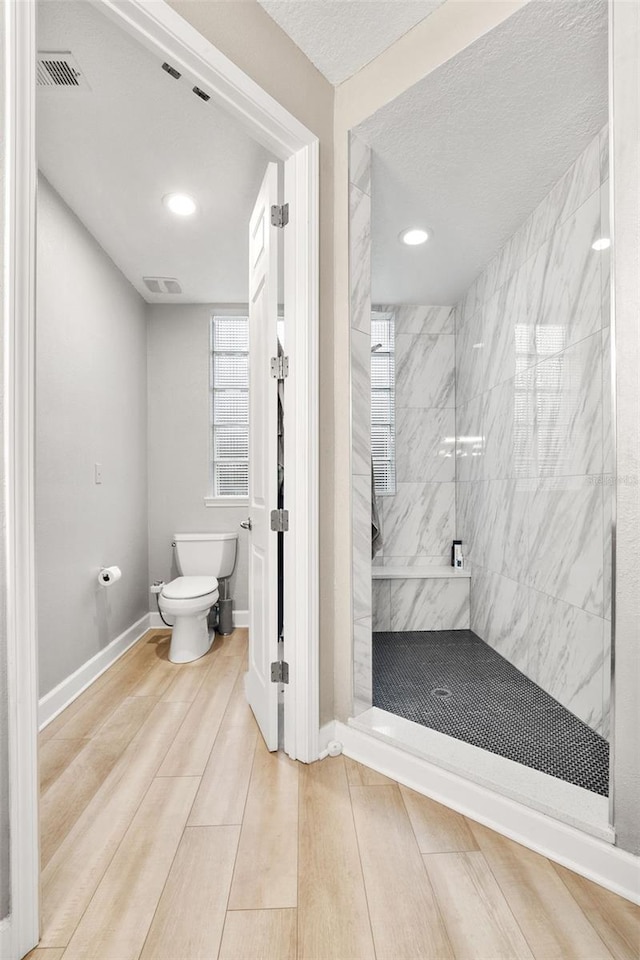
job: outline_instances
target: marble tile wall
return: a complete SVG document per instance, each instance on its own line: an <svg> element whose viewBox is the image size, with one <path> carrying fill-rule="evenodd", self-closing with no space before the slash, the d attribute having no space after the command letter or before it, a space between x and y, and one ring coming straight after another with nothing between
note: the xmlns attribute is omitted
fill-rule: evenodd
<svg viewBox="0 0 640 960"><path fill-rule="evenodd" d="M370 434L371 404L370 358L371 340L371 155L370 148L351 135L349 170L350 229L349 244L352 456L352 574L354 658L353 690L356 714L372 705L372 641L371 520L371 438Z"/></svg>
<svg viewBox="0 0 640 960"><path fill-rule="evenodd" d="M375 304L373 310L392 313L395 319L396 401L396 494L379 498L379 508L383 534L383 548L373 561L378 565L445 564L449 562L451 541L455 535L455 346L454 308L447 306ZM422 629L432 628L426 622Z"/></svg>
<svg viewBox="0 0 640 960"><path fill-rule="evenodd" d="M592 250L593 240L609 235L607 130L595 138L479 277L456 308L456 496L457 536L462 538L471 570L471 628L559 701L600 733L608 735L612 478L609 327L609 253Z"/></svg>
<svg viewBox="0 0 640 960"><path fill-rule="evenodd" d="M443 565L449 563L451 542L455 535L455 331L453 306L375 304L373 310L393 313L395 321L396 400L396 493L379 498L379 509L384 546L373 562L377 565ZM468 586L439 580L412 580L394 582L376 581L373 586L373 629L399 630L452 629L469 626ZM391 598L388 615L381 615L387 592Z"/></svg>
<svg viewBox="0 0 640 960"><path fill-rule="evenodd" d="M409 579L373 580L373 631L395 631L442 630L468 629L470 625L470 604L469 579L441 578Z"/></svg>

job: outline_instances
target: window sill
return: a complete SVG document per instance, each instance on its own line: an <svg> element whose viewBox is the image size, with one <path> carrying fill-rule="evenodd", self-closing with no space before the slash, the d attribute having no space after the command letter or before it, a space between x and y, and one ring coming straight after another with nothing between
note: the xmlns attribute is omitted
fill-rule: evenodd
<svg viewBox="0 0 640 960"><path fill-rule="evenodd" d="M204 506L208 508L225 507L233 507L248 506L249 502L249 498L204 497Z"/></svg>

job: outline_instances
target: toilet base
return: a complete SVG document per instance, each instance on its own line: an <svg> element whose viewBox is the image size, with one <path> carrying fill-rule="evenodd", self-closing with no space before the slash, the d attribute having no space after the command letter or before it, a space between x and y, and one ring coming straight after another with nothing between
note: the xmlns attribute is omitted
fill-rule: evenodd
<svg viewBox="0 0 640 960"><path fill-rule="evenodd" d="M196 615L176 615L172 631L169 652L169 660L174 663L186 663L199 659L207 653L211 646L215 635L213 631L208 630L208 620L209 608L203 612Z"/></svg>

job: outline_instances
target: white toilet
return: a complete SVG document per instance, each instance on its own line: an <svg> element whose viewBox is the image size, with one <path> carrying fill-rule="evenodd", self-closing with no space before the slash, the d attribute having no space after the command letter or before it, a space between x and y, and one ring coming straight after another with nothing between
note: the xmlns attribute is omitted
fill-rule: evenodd
<svg viewBox="0 0 640 960"><path fill-rule="evenodd" d="M181 576L164 585L158 599L161 612L174 619L168 659L175 663L185 663L198 659L207 653L213 641L213 633L209 633L207 619L211 609L218 599L218 580L230 576L235 566L237 543L237 533L205 533L201 534L174 534L177 566Z"/></svg>

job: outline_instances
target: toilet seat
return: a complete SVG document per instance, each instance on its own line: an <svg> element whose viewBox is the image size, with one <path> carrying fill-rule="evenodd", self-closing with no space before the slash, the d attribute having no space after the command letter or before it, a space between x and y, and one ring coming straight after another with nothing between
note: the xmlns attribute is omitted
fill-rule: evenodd
<svg viewBox="0 0 640 960"><path fill-rule="evenodd" d="M195 598L203 597L216 591L218 587L218 582L215 577L203 576L180 576L163 586L161 595L167 599L180 600L197 599Z"/></svg>

